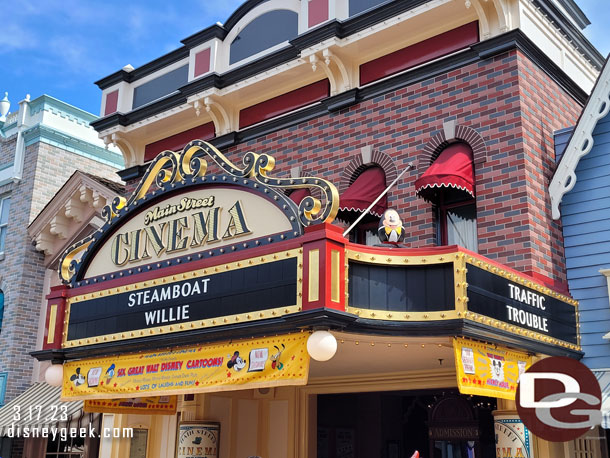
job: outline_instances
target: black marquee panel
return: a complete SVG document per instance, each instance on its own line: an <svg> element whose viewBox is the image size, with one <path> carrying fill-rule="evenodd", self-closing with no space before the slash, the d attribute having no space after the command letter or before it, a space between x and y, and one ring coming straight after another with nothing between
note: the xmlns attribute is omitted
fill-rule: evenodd
<svg viewBox="0 0 610 458"><path fill-rule="evenodd" d="M357 308L387 311L410 312L423 312L455 310L455 301L453 267L452 263L422 266L387 266L349 262L349 306Z"/></svg>
<svg viewBox="0 0 610 458"><path fill-rule="evenodd" d="M576 307L553 297L531 289L485 270L469 264L467 273L468 293L468 310L475 313L499 320L503 322L571 343L577 344Z"/></svg>
<svg viewBox="0 0 610 458"><path fill-rule="evenodd" d="M168 325L290 306L297 305L297 258L291 258L235 270L189 279L97 298L71 304L67 339L72 340L145 329Z"/></svg>

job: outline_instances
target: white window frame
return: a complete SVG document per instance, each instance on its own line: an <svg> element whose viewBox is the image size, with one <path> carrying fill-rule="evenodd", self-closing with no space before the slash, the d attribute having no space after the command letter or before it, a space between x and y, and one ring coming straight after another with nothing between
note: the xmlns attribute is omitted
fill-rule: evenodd
<svg viewBox="0 0 610 458"><path fill-rule="evenodd" d="M6 195L1 197L0 198L0 215L2 214L2 210L5 203L5 201L10 200L11 195ZM8 217L7 220L4 224L0 220L0 233L1 233L3 229L8 227ZM0 256L4 255L4 247L0 247ZM6 241L6 237L5 235L5 239ZM1 261L1 257L0 258Z"/></svg>

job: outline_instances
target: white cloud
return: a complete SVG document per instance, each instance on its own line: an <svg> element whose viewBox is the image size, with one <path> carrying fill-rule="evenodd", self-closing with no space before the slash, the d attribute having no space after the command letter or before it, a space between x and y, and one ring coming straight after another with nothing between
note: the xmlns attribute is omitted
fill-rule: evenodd
<svg viewBox="0 0 610 458"><path fill-rule="evenodd" d="M9 23L2 27L2 32L0 35L0 53L4 53L33 48L37 46L38 42L37 37L24 25Z"/></svg>

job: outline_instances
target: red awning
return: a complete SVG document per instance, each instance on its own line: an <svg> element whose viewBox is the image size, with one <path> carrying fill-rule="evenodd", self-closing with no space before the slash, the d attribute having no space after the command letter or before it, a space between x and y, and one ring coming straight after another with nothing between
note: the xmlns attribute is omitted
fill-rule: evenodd
<svg viewBox="0 0 610 458"><path fill-rule="evenodd" d="M300 189L296 189L289 194L289 196L298 206L304 198L308 196L312 196L309 188L298 188Z"/></svg>
<svg viewBox="0 0 610 458"><path fill-rule="evenodd" d="M438 157L420 178L416 180L415 185L417 194L425 198L430 198L434 188L452 188L461 190L467 193L473 198L475 197L474 186L473 156L471 148L467 144L459 143L455 143L445 148Z"/></svg>
<svg viewBox="0 0 610 458"><path fill-rule="evenodd" d="M340 197L340 204L339 209L343 211L351 211L364 212L370 205L386 188L385 173L380 167L371 167L360 174L345 192ZM387 208L387 195L384 195L369 212L380 217Z"/></svg>

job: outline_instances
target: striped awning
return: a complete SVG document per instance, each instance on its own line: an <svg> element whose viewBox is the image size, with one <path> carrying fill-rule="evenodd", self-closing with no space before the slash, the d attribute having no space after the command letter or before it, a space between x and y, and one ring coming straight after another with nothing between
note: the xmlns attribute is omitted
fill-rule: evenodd
<svg viewBox="0 0 610 458"><path fill-rule="evenodd" d="M602 395L602 427L605 429L610 429L610 369L603 370L592 370L598 380L601 389Z"/></svg>
<svg viewBox="0 0 610 458"><path fill-rule="evenodd" d="M83 414L83 401L64 402L60 400L61 392L61 386L55 387L43 382L36 382L23 393L0 408L0 437L6 436L9 428L38 427L68 426L75 420L80 421ZM17 407L19 411L19 420L15 420ZM62 417L67 419L62 422ZM30 407L32 408L30 416Z"/></svg>

